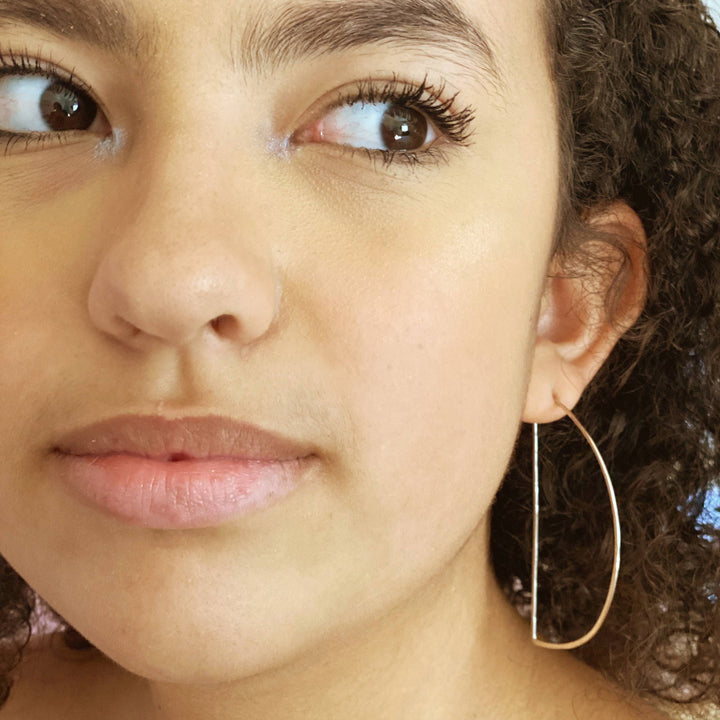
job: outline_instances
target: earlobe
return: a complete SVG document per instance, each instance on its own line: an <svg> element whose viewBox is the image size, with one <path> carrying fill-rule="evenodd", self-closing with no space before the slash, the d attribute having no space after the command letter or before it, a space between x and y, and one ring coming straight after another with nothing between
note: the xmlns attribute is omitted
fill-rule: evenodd
<svg viewBox="0 0 720 720"><path fill-rule="evenodd" d="M589 268L585 271L569 273L556 260L552 265L546 283L539 315L530 378L522 421L532 423L550 423L566 415L555 400L572 409L585 389L607 358L620 337L634 324L644 307L647 283L646 256L646 236L641 222L636 213L624 202L617 202L601 210L588 213L584 224L599 238L594 244L601 248L602 260L596 266L612 269L606 273ZM617 302L609 309L606 300L612 282L620 282Z"/></svg>

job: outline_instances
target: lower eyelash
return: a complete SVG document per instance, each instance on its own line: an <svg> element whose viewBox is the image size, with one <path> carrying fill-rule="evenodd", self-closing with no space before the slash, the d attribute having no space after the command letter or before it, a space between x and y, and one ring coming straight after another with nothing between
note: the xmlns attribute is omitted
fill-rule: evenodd
<svg viewBox="0 0 720 720"><path fill-rule="evenodd" d="M425 165L436 165L442 163L447 163L449 160L448 152L439 147L430 147L422 151L399 151L377 150L365 150L373 161L379 158L382 162L384 167L388 167L396 163L403 164L411 168L421 167Z"/></svg>
<svg viewBox="0 0 720 720"><path fill-rule="evenodd" d="M7 157L16 146L24 144L24 151L28 150L32 147L38 145L41 149L46 143L61 144L68 141L67 133L12 133L5 131L0 131L0 146L3 146L0 152Z"/></svg>
<svg viewBox="0 0 720 720"><path fill-rule="evenodd" d="M346 158L352 158L359 155L376 169L385 171L394 165L400 165L411 170L427 166L435 166L450 163L451 156L450 152L441 146L433 146L421 151L395 151L365 148L339 144L329 147L333 152Z"/></svg>

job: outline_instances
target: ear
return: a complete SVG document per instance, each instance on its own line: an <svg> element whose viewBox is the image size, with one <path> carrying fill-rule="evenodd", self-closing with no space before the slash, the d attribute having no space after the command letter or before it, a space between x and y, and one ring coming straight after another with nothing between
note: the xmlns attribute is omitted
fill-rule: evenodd
<svg viewBox="0 0 720 720"><path fill-rule="evenodd" d="M636 213L625 202L617 202L598 211L591 212L582 220L595 232L609 236L622 247L629 263L627 270L623 270L627 278L611 318L604 301L607 289L622 267L621 251L606 243L602 244L602 271L595 274L589 269L572 277L562 271L558 261L553 261L547 279L538 320L536 340L523 420L529 423L548 423L559 419L566 414L556 403L555 397L571 410L589 383L605 361L618 340L635 322L644 306L647 286L646 253L647 240L642 224ZM606 256L612 250L613 258Z"/></svg>

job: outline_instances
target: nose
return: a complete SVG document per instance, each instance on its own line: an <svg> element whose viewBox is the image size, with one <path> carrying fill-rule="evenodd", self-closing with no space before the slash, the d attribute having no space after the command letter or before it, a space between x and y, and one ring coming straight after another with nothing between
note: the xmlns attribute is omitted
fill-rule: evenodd
<svg viewBox="0 0 720 720"><path fill-rule="evenodd" d="M135 349L147 348L160 343L180 348L212 338L249 344L261 337L272 324L276 313L279 292L268 244L251 212L241 212L236 199L224 198L219 191L203 194L193 193L187 188L180 192L169 183L161 183L145 192L135 208L126 208L124 221L120 219L110 241L105 244L89 290L88 307L91 320L102 332Z"/></svg>

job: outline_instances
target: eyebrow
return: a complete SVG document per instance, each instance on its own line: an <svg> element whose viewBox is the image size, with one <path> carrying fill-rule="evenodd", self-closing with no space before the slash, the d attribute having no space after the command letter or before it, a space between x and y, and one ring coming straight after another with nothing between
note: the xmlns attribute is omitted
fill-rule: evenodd
<svg viewBox="0 0 720 720"><path fill-rule="evenodd" d="M340 2L314 1L296 4L280 4L275 8L265 8L249 17L239 12L231 24L232 47L231 54L234 62L248 72L270 73L294 61L375 45L449 58L466 69L499 83L501 77L490 42L475 22L468 17L454 0L351 0ZM145 31L131 5L113 0L0 0L0 27L12 23L39 29L60 37L97 46L113 52L139 56L141 47L156 48L157 25L149 24Z"/></svg>
<svg viewBox="0 0 720 720"><path fill-rule="evenodd" d="M139 35L134 15L128 7L117 5L109 0L93 0L86 2L78 0L0 0L0 26L11 24L18 24L45 31L56 36L101 47L111 51L129 54L136 54L139 43Z"/></svg>
<svg viewBox="0 0 720 720"><path fill-rule="evenodd" d="M379 45L407 50L432 49L442 56L447 56L472 70L478 70L496 80L500 78L493 51L486 36L453 0L353 0L332 3L320 1L281 6L276 11L269 10L245 25L239 43L241 64L245 67L271 71L299 58L311 58L370 45Z"/></svg>

